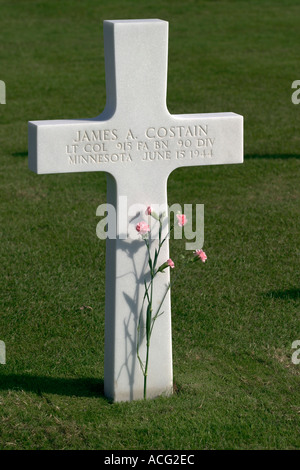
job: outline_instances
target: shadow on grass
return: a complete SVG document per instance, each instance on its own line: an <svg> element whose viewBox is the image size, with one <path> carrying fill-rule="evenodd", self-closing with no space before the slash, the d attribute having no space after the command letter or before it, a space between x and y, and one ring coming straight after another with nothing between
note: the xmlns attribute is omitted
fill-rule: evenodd
<svg viewBox="0 0 300 470"><path fill-rule="evenodd" d="M294 288L290 289L280 290L273 291L270 291L264 294L265 297L279 299L292 299L297 300L295 299L300 299L300 289Z"/></svg>
<svg viewBox="0 0 300 470"><path fill-rule="evenodd" d="M300 159L300 154L246 154L245 157L245 159L289 159L293 158L296 159Z"/></svg>
<svg viewBox="0 0 300 470"><path fill-rule="evenodd" d="M39 395L46 393L69 396L82 397L94 397L103 398L108 401L104 395L104 383L103 379L84 378L70 379L58 378L17 374L5 375L0 375L0 390L22 390L36 393Z"/></svg>
<svg viewBox="0 0 300 470"><path fill-rule="evenodd" d="M18 152L12 153L13 158L14 157L26 157L28 156L28 152L27 150L22 152Z"/></svg>

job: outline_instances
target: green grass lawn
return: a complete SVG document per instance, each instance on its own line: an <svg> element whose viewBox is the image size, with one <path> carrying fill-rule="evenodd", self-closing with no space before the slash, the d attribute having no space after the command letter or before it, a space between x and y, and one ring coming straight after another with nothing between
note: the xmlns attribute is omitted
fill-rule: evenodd
<svg viewBox="0 0 300 470"><path fill-rule="evenodd" d="M297 0L158 1L154 2L80 0L0 0L0 78L7 86L6 105L0 105L1 226L0 231L0 338L7 347L7 365L0 365L0 449L300 449L300 366L292 363L292 342L300 339L299 231L300 163L300 107L291 103L292 81L299 79L300 5ZM198 270L180 271L184 240L171 240L170 248L180 279L172 291L172 326L175 393L171 398L112 404L103 395L105 271L105 243L96 237L96 208L107 199L105 173L36 176L28 170L27 145L27 121L32 120L90 117L98 115L105 106L105 86L102 20L121 18L159 18L170 22L168 93L168 109L173 114L232 111L245 116L245 163L240 165L179 169L170 176L168 186L169 203L205 204L205 249L209 261Z"/></svg>

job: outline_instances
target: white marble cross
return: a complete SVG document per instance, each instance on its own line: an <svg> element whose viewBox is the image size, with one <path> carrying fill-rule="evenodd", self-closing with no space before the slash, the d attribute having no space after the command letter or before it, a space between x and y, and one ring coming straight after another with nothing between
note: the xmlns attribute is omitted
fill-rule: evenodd
<svg viewBox="0 0 300 470"><path fill-rule="evenodd" d="M103 113L92 119L45 121L34 121L29 123L29 168L38 174L101 171L108 172L107 202L114 205L118 217L120 209L119 199L126 195L128 207L134 204L154 205L158 204L167 207L167 179L171 172L178 167L239 163L243 161L243 117L233 113L171 115L166 106L168 38L168 22L155 19L145 20L126 20L104 21L104 39L107 101ZM106 291L104 387L106 396L116 401L138 399L143 397L143 377L136 355L138 317L144 292L144 278L147 273L146 250L143 241L133 240L122 233L122 228L118 226L116 239L106 239ZM164 300L163 313L156 321L151 340L147 397L153 397L163 394L171 394L173 385L170 292ZM156 284L153 305L157 306L162 298L169 280L168 269ZM169 246L166 242L160 254L160 264L169 259ZM134 225L143 218L142 214L128 222Z"/></svg>

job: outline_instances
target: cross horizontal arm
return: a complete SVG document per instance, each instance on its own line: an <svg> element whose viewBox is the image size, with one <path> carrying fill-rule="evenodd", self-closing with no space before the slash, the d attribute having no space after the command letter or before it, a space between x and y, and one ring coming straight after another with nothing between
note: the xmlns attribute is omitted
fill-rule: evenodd
<svg viewBox="0 0 300 470"><path fill-rule="evenodd" d="M125 170L128 177L136 175L137 170L142 177L144 167L145 175L149 175L151 162L154 170L167 175L176 168L183 166L191 166L233 163L241 163L243 159L243 117L233 113L216 113L212 114L169 115L143 123L137 122L131 126L121 121L117 116L107 120L36 121L29 124L29 168L37 173L59 173L97 171L107 171L117 178L123 176Z"/></svg>

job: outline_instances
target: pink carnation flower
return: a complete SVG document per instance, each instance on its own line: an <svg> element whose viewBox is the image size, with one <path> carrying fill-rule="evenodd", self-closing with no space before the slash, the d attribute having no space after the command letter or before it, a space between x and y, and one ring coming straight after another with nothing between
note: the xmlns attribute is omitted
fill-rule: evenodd
<svg viewBox="0 0 300 470"><path fill-rule="evenodd" d="M142 221L136 225L136 229L141 235L145 235L146 233L150 231L150 227L149 226L146 222Z"/></svg>
<svg viewBox="0 0 300 470"><path fill-rule="evenodd" d="M178 225L182 227L183 226L187 223L187 220L186 215L182 214L176 214L177 219L178 221Z"/></svg>
<svg viewBox="0 0 300 470"><path fill-rule="evenodd" d="M200 259L203 263L207 260L207 256L203 250L201 249L199 249L194 252L195 257Z"/></svg>
<svg viewBox="0 0 300 470"><path fill-rule="evenodd" d="M168 259L167 262L168 266L173 269L175 266L174 261L173 263L172 259Z"/></svg>

